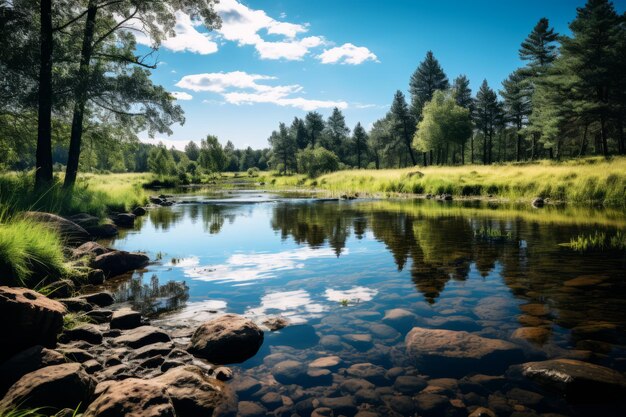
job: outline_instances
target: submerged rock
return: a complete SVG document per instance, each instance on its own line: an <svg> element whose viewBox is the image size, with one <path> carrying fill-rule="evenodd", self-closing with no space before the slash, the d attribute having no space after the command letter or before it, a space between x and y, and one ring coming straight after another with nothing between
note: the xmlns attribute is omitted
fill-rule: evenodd
<svg viewBox="0 0 626 417"><path fill-rule="evenodd" d="M36 292L25 288L15 288L0 286L0 362L27 348L36 345L41 345L47 347L55 347L57 335L62 329L63 323L63 315L67 311L62 304Z"/></svg>
<svg viewBox="0 0 626 417"><path fill-rule="evenodd" d="M415 325L417 317L414 313L404 309L397 308L390 310L386 311L385 315L382 320L385 324L390 326L398 331L403 334L404 334Z"/></svg>
<svg viewBox="0 0 626 417"><path fill-rule="evenodd" d="M289 321L286 319L282 317L270 317L265 319L262 323L265 326L271 331L276 331L284 328L288 325Z"/></svg>
<svg viewBox="0 0 626 417"><path fill-rule="evenodd" d="M84 371L80 364L72 363L70 364L62 364L45 367L25 375L12 386L0 403L0 410L22 408L52 407L57 409L68 408L74 409L80 405L88 404L93 394L95 386L95 380Z"/></svg>
<svg viewBox="0 0 626 417"><path fill-rule="evenodd" d="M263 332L254 322L241 316L233 314L228 314L205 323L198 327L192 336L188 351L193 354L203 358L212 363L219 364L240 363L255 355L263 343L264 336Z"/></svg>
<svg viewBox="0 0 626 417"><path fill-rule="evenodd" d="M564 393L571 401L590 401L622 397L626 392L626 379L621 373L606 367L571 359L555 359L538 362L530 362L511 368L514 373L521 371L522 375L544 386Z"/></svg>
<svg viewBox="0 0 626 417"><path fill-rule="evenodd" d="M471 372L502 372L509 364L523 361L523 351L516 345L507 341L486 338L466 332L436 329L428 329L416 327L410 331L405 340L408 355L417 362L419 370L429 375L438 376L462 376Z"/></svg>

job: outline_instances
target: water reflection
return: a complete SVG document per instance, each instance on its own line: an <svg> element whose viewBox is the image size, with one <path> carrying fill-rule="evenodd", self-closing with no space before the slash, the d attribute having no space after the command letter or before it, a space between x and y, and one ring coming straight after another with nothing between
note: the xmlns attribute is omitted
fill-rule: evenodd
<svg viewBox="0 0 626 417"><path fill-rule="evenodd" d="M158 315L167 312L171 312L182 309L189 298L189 289L185 282L180 282L170 281L161 285L157 276L153 274L146 284L144 280L143 273L138 273L129 279L119 283L114 291L114 295L117 302L130 304L134 310L139 311L144 315L149 317Z"/></svg>

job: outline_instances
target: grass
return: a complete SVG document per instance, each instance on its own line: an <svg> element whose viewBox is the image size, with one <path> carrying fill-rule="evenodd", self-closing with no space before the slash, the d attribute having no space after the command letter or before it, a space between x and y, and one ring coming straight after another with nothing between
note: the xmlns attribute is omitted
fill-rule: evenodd
<svg viewBox="0 0 626 417"><path fill-rule="evenodd" d="M63 316L63 328L67 331L85 324L95 323L92 319L84 313L68 313Z"/></svg>
<svg viewBox="0 0 626 417"><path fill-rule="evenodd" d="M618 231L612 236L607 236L606 233L597 231L592 234L583 234L571 239L569 243L565 243L561 245L582 253L594 251L622 251L626 250L626 235L620 231Z"/></svg>
<svg viewBox="0 0 626 417"><path fill-rule="evenodd" d="M42 224L27 219L11 219L10 221L0 222L0 282L4 285L17 285L32 288L51 279L55 280L67 274L68 268L65 263L62 241L57 232Z"/></svg>
<svg viewBox="0 0 626 417"><path fill-rule="evenodd" d="M44 408L36 408L34 409L24 409L2 410L0 412L0 417L46 417L46 414L40 413Z"/></svg>
<svg viewBox="0 0 626 417"><path fill-rule="evenodd" d="M489 196L506 199L528 201L538 196L558 201L591 204L600 204L613 207L626 207L626 157L618 157L608 159L594 157L561 162L549 161L540 161L529 163L513 163L485 166L481 165L416 167L401 169L339 171L308 180L304 175L280 176L269 174L261 174L259 180L266 183L269 187L281 188L292 187L306 187L326 190L335 195L360 193L365 194L391 196L402 194L451 194L458 197L485 197Z"/></svg>

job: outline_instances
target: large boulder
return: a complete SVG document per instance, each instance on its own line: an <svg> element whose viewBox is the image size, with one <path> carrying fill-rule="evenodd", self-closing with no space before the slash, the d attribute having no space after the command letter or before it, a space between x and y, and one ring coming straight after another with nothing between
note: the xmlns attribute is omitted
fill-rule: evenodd
<svg viewBox="0 0 626 417"><path fill-rule="evenodd" d="M93 394L95 387L95 380L85 372L81 365L76 362L45 367L25 375L12 386L0 403L0 410L8 410L18 408L26 408L49 407L56 409L70 408L74 409L80 405L88 404Z"/></svg>
<svg viewBox="0 0 626 417"><path fill-rule="evenodd" d="M626 378L619 372L609 368L589 363L571 359L555 359L537 362L530 362L514 367L513 371L521 371L522 375L547 388L559 391L569 399L575 401L596 401L608 398L616 398L626 396Z"/></svg>
<svg viewBox="0 0 626 417"><path fill-rule="evenodd" d="M134 214L130 213L121 213L111 216L112 221L117 225L117 226L127 228L133 228L134 226L134 222L136 217Z"/></svg>
<svg viewBox="0 0 626 417"><path fill-rule="evenodd" d="M91 256L95 257L102 254L106 253L111 252L111 249L105 247L96 242L86 242L73 250L73 258L80 258L84 256Z"/></svg>
<svg viewBox="0 0 626 417"><path fill-rule="evenodd" d="M141 268L147 265L149 261L149 257L141 253L135 253L123 251L112 251L96 256L91 266L94 268L102 270L108 277L119 275L129 271Z"/></svg>
<svg viewBox="0 0 626 417"><path fill-rule="evenodd" d="M66 363L65 357L60 353L54 350L48 349L40 345L38 345L27 349L15 355L0 365L0 397L2 397L11 386L26 374L48 366Z"/></svg>
<svg viewBox="0 0 626 417"><path fill-rule="evenodd" d="M176 417L174 406L165 386L158 382L133 378L130 378L113 383L106 381L98 385L97 391L101 394L96 400L91 403L84 414L85 417L116 417L120 416L133 417Z"/></svg>
<svg viewBox="0 0 626 417"><path fill-rule="evenodd" d="M232 314L227 314L203 324L197 328L192 337L188 351L213 363L218 364L240 363L255 355L263 343L264 333L254 322L241 316Z"/></svg>
<svg viewBox="0 0 626 417"><path fill-rule="evenodd" d="M24 212L24 217L39 222L48 224L58 232L68 245L78 246L88 241L92 240L91 236L84 228L70 220L64 218L54 214L42 212L31 212Z"/></svg>
<svg viewBox="0 0 626 417"><path fill-rule="evenodd" d="M111 329L131 329L139 327L141 324L141 314L129 308L123 308L113 312L111 319L110 326Z"/></svg>
<svg viewBox="0 0 626 417"><path fill-rule="evenodd" d="M418 369L422 372L434 376L443 376L458 377L473 372L499 373L506 369L509 365L521 362L524 358L522 349L515 344L502 340L486 338L463 331L456 331L415 327L407 335L405 341L408 355L417 362Z"/></svg>
<svg viewBox="0 0 626 417"><path fill-rule="evenodd" d="M99 218L91 215L87 213L79 213L71 216L66 216L66 219L71 221L75 223L84 228L91 226L99 225L100 220Z"/></svg>
<svg viewBox="0 0 626 417"><path fill-rule="evenodd" d="M60 303L31 290L23 288L16 288L0 286L0 362L27 348L37 345L48 347L55 347L57 335L62 330L63 322L63 315L66 311L65 307Z"/></svg>
<svg viewBox="0 0 626 417"><path fill-rule="evenodd" d="M85 227L85 230L93 237L97 239L104 238L110 238L118 235L119 233L117 226L113 224L109 223L106 223L93 226Z"/></svg>
<svg viewBox="0 0 626 417"><path fill-rule="evenodd" d="M237 408L235 396L230 388L220 381L208 377L198 366L188 365L171 369L153 380L164 385L174 405L177 417L188 417L235 414Z"/></svg>

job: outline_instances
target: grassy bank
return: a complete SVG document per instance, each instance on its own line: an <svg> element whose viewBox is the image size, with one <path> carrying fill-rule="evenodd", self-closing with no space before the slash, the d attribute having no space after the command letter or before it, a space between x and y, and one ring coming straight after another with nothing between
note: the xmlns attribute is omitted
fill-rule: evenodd
<svg viewBox="0 0 626 417"><path fill-rule="evenodd" d="M334 172L315 179L309 179L303 176L279 176L263 175L260 179L270 186L279 188L303 186L327 190L336 195L346 193L393 194L451 194L458 197L493 197L524 201L539 196L557 201L590 204L602 204L606 206L619 207L626 206L626 158L620 157L607 160L600 158L588 158L561 162L547 161L519 164L448 166L417 167L404 169L374 170L354 170Z"/></svg>

